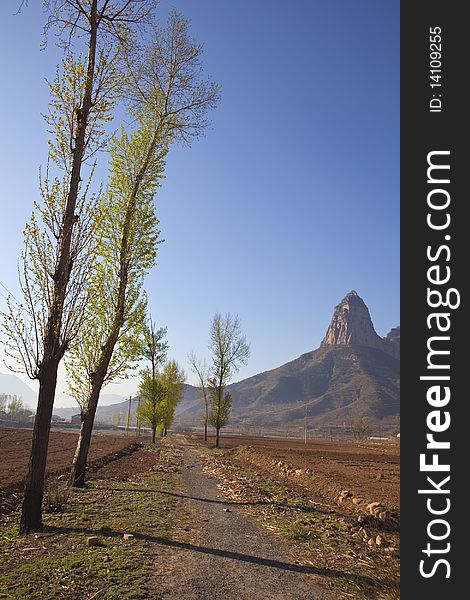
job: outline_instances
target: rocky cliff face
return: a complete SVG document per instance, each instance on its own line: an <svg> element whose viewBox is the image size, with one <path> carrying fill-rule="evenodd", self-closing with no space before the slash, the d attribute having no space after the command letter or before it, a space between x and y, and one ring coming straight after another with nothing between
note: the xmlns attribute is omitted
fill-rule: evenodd
<svg viewBox="0 0 470 600"><path fill-rule="evenodd" d="M388 352L398 359L400 358L400 326L391 329L391 331L382 339L389 344L390 352Z"/></svg>
<svg viewBox="0 0 470 600"><path fill-rule="evenodd" d="M386 352L397 358L399 357L399 328L394 328L385 338L381 338L375 331L368 309L361 297L353 290L335 307L332 319L325 336L322 342L322 346L335 345L351 345L364 346L381 350Z"/></svg>

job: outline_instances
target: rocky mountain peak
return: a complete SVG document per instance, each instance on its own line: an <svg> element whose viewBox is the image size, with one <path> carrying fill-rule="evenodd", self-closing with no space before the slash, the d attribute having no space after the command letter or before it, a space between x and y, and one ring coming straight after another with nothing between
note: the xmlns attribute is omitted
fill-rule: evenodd
<svg viewBox="0 0 470 600"><path fill-rule="evenodd" d="M379 349L399 358L399 333L397 345L396 335L390 336L394 339L387 339L390 335L385 339L381 338L376 332L373 325L368 308L362 299L355 290L351 290L334 309L332 319L325 336L322 342L322 346L335 345L352 345L365 346Z"/></svg>

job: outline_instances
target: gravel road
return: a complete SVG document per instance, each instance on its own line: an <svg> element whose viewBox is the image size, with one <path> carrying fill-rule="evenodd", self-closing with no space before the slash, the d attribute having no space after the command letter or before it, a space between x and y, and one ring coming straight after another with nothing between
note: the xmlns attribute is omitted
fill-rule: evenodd
<svg viewBox="0 0 470 600"><path fill-rule="evenodd" d="M297 564L286 556L280 541L266 532L243 515L232 502L225 500L217 488L217 481L202 472L202 462L189 445L182 445L183 455L183 472L184 489L180 492L191 515L191 542L172 542L165 548L161 548L161 563L166 565L163 575L164 599L194 600L333 600L333 596L313 582L312 574L316 569Z"/></svg>

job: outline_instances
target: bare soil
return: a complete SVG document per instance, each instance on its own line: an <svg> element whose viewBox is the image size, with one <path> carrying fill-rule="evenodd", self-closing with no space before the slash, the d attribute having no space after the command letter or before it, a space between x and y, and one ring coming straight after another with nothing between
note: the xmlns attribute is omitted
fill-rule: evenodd
<svg viewBox="0 0 470 600"><path fill-rule="evenodd" d="M0 429L0 489L22 484L27 473L27 468L31 447L32 431L21 429ZM51 431L48 453L47 466L47 473L57 473L70 467L73 457L79 433L73 432ZM120 451L136 441L135 437L120 435L105 435L93 434L89 457L91 461L97 461ZM138 437L138 441L149 442L148 438Z"/></svg>
<svg viewBox="0 0 470 600"><path fill-rule="evenodd" d="M241 446L248 447L245 457L250 461L272 473L287 478L293 483L299 483L307 487L313 487L332 499L336 499L343 490L351 490L351 495L346 502L352 505L351 498L360 498L363 505L372 502L378 502L385 507L395 511L399 509L400 497L400 448L398 440L351 442L323 440L310 440L307 445L298 440L233 436L229 437L221 436L221 448L233 450ZM192 435L190 439L202 443L202 436Z"/></svg>
<svg viewBox="0 0 470 600"><path fill-rule="evenodd" d="M182 443L183 456L181 497L185 500L184 507L190 513L191 531L189 542L183 543L176 540L166 548L160 549L160 572L163 579L163 598L183 600L211 600L218 597L227 600L270 600L274 598L286 600L333 600L337 597L314 580L317 575L326 578L337 575L336 571L330 571L305 565L294 559L283 542L243 514L243 505L229 500L219 491L217 480L203 472L203 459L190 444Z"/></svg>
<svg viewBox="0 0 470 600"><path fill-rule="evenodd" d="M31 600L42 597L72 600L87 598L119 599L238 600L296 599L315 600L398 600L399 565L399 446L395 443L356 443L312 441L306 446L299 441L230 437L222 437L222 450L213 450L197 436L172 435L155 449L146 447L127 455L123 449L135 440L132 436L94 436L91 456L94 463L88 474L89 486L84 490L74 490L63 512L46 515L46 530L30 539L17 537L18 509L0 519L0 564L0 589L4 584L6 593L0 599ZM25 477L32 432L0 430L0 497ZM48 467L51 480L70 465L78 434L52 431ZM381 523L366 511L369 501L377 501L394 511L389 522ZM86 536L97 535L101 544L94 549L86 548ZM135 535L132 542L122 539L127 531ZM338 494L346 489L351 494L341 501ZM111 463L105 459L114 453L118 455ZM380 546L374 543L377 536L383 538Z"/></svg>

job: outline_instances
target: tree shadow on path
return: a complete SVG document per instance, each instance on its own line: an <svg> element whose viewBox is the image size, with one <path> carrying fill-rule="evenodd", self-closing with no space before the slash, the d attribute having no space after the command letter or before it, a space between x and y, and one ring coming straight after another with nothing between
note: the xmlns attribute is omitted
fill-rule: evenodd
<svg viewBox="0 0 470 600"><path fill-rule="evenodd" d="M136 532L132 532L136 539L140 539L149 542L168 547L215 556L271 568L279 569L285 571L307 574L312 574L332 578L351 578L362 582L374 587L380 587L379 582L371 577L361 575L335 569L317 567L274 560L246 554L177 541L161 536L154 536L147 534ZM49 526L44 529L44 533L59 534L64 534L79 533L96 536L104 536L118 538L123 538L123 532L107 529L95 529L60 527L53 527Z"/></svg>
<svg viewBox="0 0 470 600"><path fill-rule="evenodd" d="M121 492L155 493L178 498L193 500L194 501L215 504L235 506L274 506L278 508L282 508L294 510L300 510L304 512L313 513L331 514L332 511L323 510L315 507L302 504L291 504L279 502L261 501L235 501L209 498L194 496L158 489L127 488L113 488L113 490Z"/></svg>

